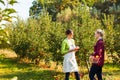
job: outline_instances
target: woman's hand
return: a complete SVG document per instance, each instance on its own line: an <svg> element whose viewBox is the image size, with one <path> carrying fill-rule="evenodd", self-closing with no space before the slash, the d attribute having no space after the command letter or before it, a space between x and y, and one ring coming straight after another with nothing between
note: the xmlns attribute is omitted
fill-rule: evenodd
<svg viewBox="0 0 120 80"><path fill-rule="evenodd" d="M79 46L76 46L75 51L76 52L80 49Z"/></svg>
<svg viewBox="0 0 120 80"><path fill-rule="evenodd" d="M93 60L94 56L90 56L89 59L90 61Z"/></svg>
<svg viewBox="0 0 120 80"><path fill-rule="evenodd" d="M93 63L93 58L95 57L91 55L89 58L90 63Z"/></svg>
<svg viewBox="0 0 120 80"><path fill-rule="evenodd" d="M68 51L70 52L77 52L79 50L79 46L78 46L74 49Z"/></svg>
<svg viewBox="0 0 120 80"><path fill-rule="evenodd" d="M92 63L98 63L99 59L99 56L97 55L95 56L91 56L89 57L89 61Z"/></svg>

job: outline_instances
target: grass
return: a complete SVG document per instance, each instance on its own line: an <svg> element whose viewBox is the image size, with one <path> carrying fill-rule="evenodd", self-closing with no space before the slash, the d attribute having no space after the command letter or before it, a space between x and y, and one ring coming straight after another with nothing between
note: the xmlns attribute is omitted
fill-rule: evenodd
<svg viewBox="0 0 120 80"><path fill-rule="evenodd" d="M108 76L107 79L108 80L120 80L120 64L112 64L108 63L110 64L106 63L103 69L104 74L103 72L104 76Z"/></svg>
<svg viewBox="0 0 120 80"><path fill-rule="evenodd" d="M46 68L46 70L35 66L32 64L18 63L17 60L13 59L5 59L1 61L0 62L0 80L11 80L13 77L17 77L18 79L19 80L54 80L54 76L57 74L62 74L59 72L57 72L53 70L47 70Z"/></svg>
<svg viewBox="0 0 120 80"><path fill-rule="evenodd" d="M61 72L57 72L56 70L52 70L38 67L39 66L36 66L33 64L19 63L17 59L2 59L4 60L0 60L0 80L13 80L13 78L18 78L18 80L63 80L64 76L65 75ZM120 80L120 67L119 65L115 65L108 63L110 64L105 64L104 68L103 69L103 74L104 80ZM84 74L86 75L80 80L88 80L88 74ZM70 80L74 80L72 76ZM82 72L83 67L81 70Z"/></svg>

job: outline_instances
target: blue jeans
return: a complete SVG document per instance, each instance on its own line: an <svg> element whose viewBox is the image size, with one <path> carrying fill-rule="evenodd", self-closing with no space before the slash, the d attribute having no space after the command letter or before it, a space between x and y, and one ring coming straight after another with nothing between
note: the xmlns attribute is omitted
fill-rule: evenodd
<svg viewBox="0 0 120 80"><path fill-rule="evenodd" d="M65 73L65 80L69 80L70 72L66 72L68 73ZM80 77L78 72L74 72L76 79L76 80L80 80Z"/></svg>
<svg viewBox="0 0 120 80"><path fill-rule="evenodd" d="M96 73L98 80L102 80L102 67L96 65L92 65L91 69L90 70L89 76L90 80L95 80L94 76L95 76Z"/></svg>

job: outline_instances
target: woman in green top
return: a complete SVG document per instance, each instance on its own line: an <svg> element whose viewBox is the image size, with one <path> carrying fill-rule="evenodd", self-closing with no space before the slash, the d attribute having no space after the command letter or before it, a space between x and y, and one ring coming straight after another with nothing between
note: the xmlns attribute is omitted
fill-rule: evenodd
<svg viewBox="0 0 120 80"><path fill-rule="evenodd" d="M69 80L69 78L70 72L74 72L76 77L76 80L80 80L79 74L78 71L78 67L75 56L75 51L76 53L79 49L79 47L76 47L75 44L73 37L73 31L71 30L67 30L66 33L67 38L63 40L61 49L61 53L64 54L63 69L63 70L65 73L65 80Z"/></svg>

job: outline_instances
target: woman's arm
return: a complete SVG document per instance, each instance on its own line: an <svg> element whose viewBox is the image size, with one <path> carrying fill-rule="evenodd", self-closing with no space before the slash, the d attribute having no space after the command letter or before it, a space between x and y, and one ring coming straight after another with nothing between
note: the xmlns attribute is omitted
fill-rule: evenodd
<svg viewBox="0 0 120 80"><path fill-rule="evenodd" d="M100 41L98 44L96 53L97 53L99 57L102 57L102 53L103 51L104 45L103 41Z"/></svg>
<svg viewBox="0 0 120 80"><path fill-rule="evenodd" d="M75 51L75 49L71 50L69 50L69 48L66 41L64 40L62 43L61 49L61 53L64 54ZM68 47L68 51L67 48L67 46Z"/></svg>
<svg viewBox="0 0 120 80"><path fill-rule="evenodd" d="M64 54L68 52L70 50L66 50L67 42L66 44L65 39L62 43L61 49L61 53Z"/></svg>

